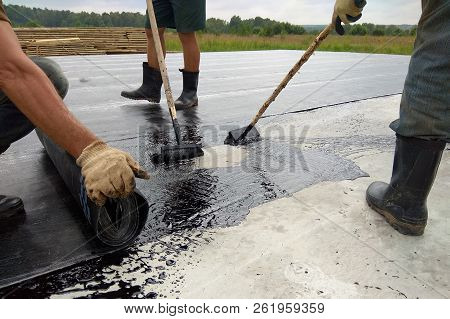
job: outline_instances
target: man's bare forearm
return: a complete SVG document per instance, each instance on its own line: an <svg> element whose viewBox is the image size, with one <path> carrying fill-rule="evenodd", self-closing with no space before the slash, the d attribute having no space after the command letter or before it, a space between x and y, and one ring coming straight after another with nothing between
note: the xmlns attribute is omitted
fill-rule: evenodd
<svg viewBox="0 0 450 319"><path fill-rule="evenodd" d="M95 135L80 123L70 112L64 104L57 91L44 72L27 57L22 51L18 41L9 23L0 21L0 87L21 112L37 127L43 130L51 139L62 147L77 159L76 163L80 167L88 197L98 205L103 206L108 198L124 198L133 192L136 184L135 177L148 179L149 175L139 165L130 154L111 147L97 139Z"/></svg>
<svg viewBox="0 0 450 319"><path fill-rule="evenodd" d="M93 142L97 139L94 134L80 123L70 112L65 105L51 82L42 70L31 61L22 51L16 37L13 32L11 27L6 23L0 22L0 42L3 47L0 54L0 88L26 117L37 127L43 130L50 138L76 158L80 155L84 148Z"/></svg>

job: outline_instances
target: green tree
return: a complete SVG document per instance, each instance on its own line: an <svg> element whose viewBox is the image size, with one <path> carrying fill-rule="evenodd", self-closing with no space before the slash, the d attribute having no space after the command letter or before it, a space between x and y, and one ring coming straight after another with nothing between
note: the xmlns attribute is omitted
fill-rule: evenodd
<svg viewBox="0 0 450 319"><path fill-rule="evenodd" d="M206 22L206 30L205 30L207 33L220 34L226 33L227 29L228 26L226 21L224 20L213 18L209 18Z"/></svg>
<svg viewBox="0 0 450 319"><path fill-rule="evenodd" d="M384 36L385 34L385 29L379 26L378 26L373 30L372 35L377 36Z"/></svg>
<svg viewBox="0 0 450 319"><path fill-rule="evenodd" d="M242 23L242 19L238 16L234 16L230 19L229 26L229 32L234 34L238 34L240 28Z"/></svg>
<svg viewBox="0 0 450 319"><path fill-rule="evenodd" d="M350 32L351 35L358 35L363 36L368 34L368 31L366 27L362 25L358 24L356 24L352 26Z"/></svg>
<svg viewBox="0 0 450 319"><path fill-rule="evenodd" d="M398 36L403 34L403 31L398 27L394 25L389 25L386 29L386 35L394 36Z"/></svg>

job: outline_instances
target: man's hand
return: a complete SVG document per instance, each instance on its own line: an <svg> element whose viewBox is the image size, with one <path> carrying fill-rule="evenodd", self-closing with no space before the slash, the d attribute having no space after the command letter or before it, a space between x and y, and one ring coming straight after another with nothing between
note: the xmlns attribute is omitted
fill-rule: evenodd
<svg viewBox="0 0 450 319"><path fill-rule="evenodd" d="M345 31L342 25L342 23L348 24L354 22L358 21L362 16L362 11L366 4L367 4L366 0L336 0L336 2L333 17L333 22L335 25L336 32L340 35L344 35Z"/></svg>
<svg viewBox="0 0 450 319"><path fill-rule="evenodd" d="M96 141L85 148L80 156L77 160L77 165L81 167L82 173L89 198L99 206L103 206L108 198L124 198L135 190L135 176L139 178L149 179L148 173L140 168L139 164L127 153L111 147L101 141Z"/></svg>

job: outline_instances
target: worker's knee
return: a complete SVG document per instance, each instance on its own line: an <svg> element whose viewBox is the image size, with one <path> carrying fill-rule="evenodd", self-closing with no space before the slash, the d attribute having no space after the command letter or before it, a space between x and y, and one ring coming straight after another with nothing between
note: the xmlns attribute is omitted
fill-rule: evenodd
<svg viewBox="0 0 450 319"><path fill-rule="evenodd" d="M34 130L35 127L27 117L0 91L0 154L4 152L10 145L24 137ZM46 74L53 84L61 97L64 98L68 91L69 83L58 64L50 59L39 57L34 57L30 59Z"/></svg>
<svg viewBox="0 0 450 319"><path fill-rule="evenodd" d="M9 102L8 103L2 104L0 108L0 154L7 150L12 143L21 139L27 135L34 130L35 126L19 111L13 103Z"/></svg>
<svg viewBox="0 0 450 319"><path fill-rule="evenodd" d="M195 32L179 32L178 34L181 42L184 44L196 43L196 36Z"/></svg>
<svg viewBox="0 0 450 319"><path fill-rule="evenodd" d="M146 33L147 39L150 43L153 43L153 37L152 30L150 29L145 29ZM159 28L158 31L160 39L162 39L164 36L165 32L165 28Z"/></svg>
<svg viewBox="0 0 450 319"><path fill-rule="evenodd" d="M54 61L50 59L41 57L31 57L31 60L42 69L47 76L53 84L56 89L61 97L64 98L67 94L69 87L69 83L60 66Z"/></svg>

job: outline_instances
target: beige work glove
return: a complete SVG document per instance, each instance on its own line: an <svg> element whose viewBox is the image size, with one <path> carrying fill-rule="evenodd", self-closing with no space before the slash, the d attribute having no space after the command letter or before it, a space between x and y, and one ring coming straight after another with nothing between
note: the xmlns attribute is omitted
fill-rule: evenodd
<svg viewBox="0 0 450 319"><path fill-rule="evenodd" d="M333 22L335 25L336 32L340 35L344 35L345 31L342 25L342 23L348 24L354 22L358 21L362 16L362 12L367 3L366 0L336 0L333 16Z"/></svg>
<svg viewBox="0 0 450 319"><path fill-rule="evenodd" d="M135 190L135 176L139 178L149 179L148 173L140 168L139 164L127 153L109 146L105 143L101 141L96 141L85 148L75 163L81 168L82 175L83 175L88 197L99 206L103 206L106 202L106 198L124 198Z"/></svg>

